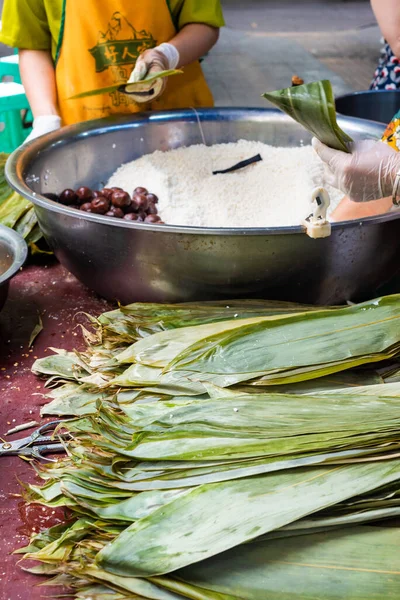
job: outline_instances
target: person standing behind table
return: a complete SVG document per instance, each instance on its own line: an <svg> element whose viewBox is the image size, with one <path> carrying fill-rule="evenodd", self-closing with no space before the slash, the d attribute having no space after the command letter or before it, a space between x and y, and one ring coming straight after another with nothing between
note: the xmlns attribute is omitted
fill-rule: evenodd
<svg viewBox="0 0 400 600"><path fill-rule="evenodd" d="M112 0L4 0L0 42L19 49L21 78L34 116L33 130L27 141L66 125L117 114L126 114L149 110L213 106L213 98L202 72L199 59L211 49L218 40L219 28L224 25L220 0ZM184 73L162 81L162 87L150 102L138 104L131 96L118 92L108 93L76 100L68 99L79 93L143 79L148 74L184 66Z"/></svg>
<svg viewBox="0 0 400 600"><path fill-rule="evenodd" d="M400 89L400 0L371 0L371 5L381 31L384 37L383 41L384 45L381 51L381 57L370 86L371 90L393 90Z"/></svg>

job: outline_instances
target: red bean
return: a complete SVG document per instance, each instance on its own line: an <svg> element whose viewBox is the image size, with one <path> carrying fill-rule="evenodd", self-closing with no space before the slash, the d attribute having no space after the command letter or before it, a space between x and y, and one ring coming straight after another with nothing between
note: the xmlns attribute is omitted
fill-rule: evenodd
<svg viewBox="0 0 400 600"><path fill-rule="evenodd" d="M123 218L124 216L124 214L122 210L121 209L114 206L112 206L108 212L107 211L106 216L112 216L118 218Z"/></svg>
<svg viewBox="0 0 400 600"><path fill-rule="evenodd" d="M93 194L91 189L87 187L83 186L76 190L76 195L78 198L78 202L82 204L92 199L93 198Z"/></svg>
<svg viewBox="0 0 400 600"><path fill-rule="evenodd" d="M110 207L110 203L108 199L102 196L97 196L99 197L94 198L91 203L91 209L93 213L100 214L104 214L109 211Z"/></svg>
<svg viewBox="0 0 400 600"><path fill-rule="evenodd" d="M112 194L111 201L113 205L114 206L118 208L122 208L130 206L131 202L131 199L128 193L123 191L116 191Z"/></svg>
<svg viewBox="0 0 400 600"><path fill-rule="evenodd" d="M59 200L59 195L52 193L43 193L42 195L46 198L50 200L58 202Z"/></svg>
<svg viewBox="0 0 400 600"><path fill-rule="evenodd" d="M59 198L59 202L65 205L73 205L77 200L77 196L74 190L70 189L66 189L60 194Z"/></svg>
<svg viewBox="0 0 400 600"><path fill-rule="evenodd" d="M158 212L157 208L154 204L150 203L147 210L147 214L157 214Z"/></svg>
<svg viewBox="0 0 400 600"><path fill-rule="evenodd" d="M136 213L138 212L138 208L132 201L131 204L128 206L124 207L123 211L124 209L125 214Z"/></svg>
<svg viewBox="0 0 400 600"><path fill-rule="evenodd" d="M124 220L131 221L138 221L140 218L138 214L136 213L128 213L123 216Z"/></svg>
<svg viewBox="0 0 400 600"><path fill-rule="evenodd" d="M149 202L153 204L157 204L159 202L159 198L154 194L150 193L147 193L147 198Z"/></svg>
<svg viewBox="0 0 400 600"><path fill-rule="evenodd" d="M154 224L156 223L160 223L161 219L158 215L153 214L149 214L145 219L145 223L150 223Z"/></svg>
<svg viewBox="0 0 400 600"><path fill-rule="evenodd" d="M103 188L100 192L102 196L106 197L107 199L111 201L111 197L113 193L113 190L110 188Z"/></svg>
<svg viewBox="0 0 400 600"><path fill-rule="evenodd" d="M148 190L146 188L142 187L138 187L134 190L133 194L145 194L145 196L148 192Z"/></svg>
<svg viewBox="0 0 400 600"><path fill-rule="evenodd" d="M80 207L80 210L87 212L92 212L92 207L91 202L85 202L87 203L83 203Z"/></svg>
<svg viewBox="0 0 400 600"><path fill-rule="evenodd" d="M147 197L143 194L135 194L133 197L132 201L133 203L137 208L139 212L142 211L146 211L149 205L149 203Z"/></svg>

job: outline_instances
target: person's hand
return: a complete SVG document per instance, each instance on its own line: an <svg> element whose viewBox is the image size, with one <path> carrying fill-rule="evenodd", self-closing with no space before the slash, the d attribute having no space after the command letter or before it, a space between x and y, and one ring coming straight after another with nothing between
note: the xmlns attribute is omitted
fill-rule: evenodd
<svg viewBox="0 0 400 600"><path fill-rule="evenodd" d="M41 136L61 128L61 117L57 115L50 115L46 116L40 116L35 118L33 123L33 127L32 131L26 139L25 138L24 144L33 140Z"/></svg>
<svg viewBox="0 0 400 600"><path fill-rule="evenodd" d="M314 149L324 164L325 178L326 183L340 190L355 202L366 202L390 196L392 192L396 174L400 167L400 154L384 142L368 140L350 144L351 154L331 149L315 138L313 138L312 143Z"/></svg>
<svg viewBox="0 0 400 600"><path fill-rule="evenodd" d="M179 62L179 51L171 44L164 43L157 47L146 51L139 57L128 81L126 91L130 93L129 86L130 83L137 83L145 79L147 76L171 69L175 69ZM167 84L167 78L157 80L148 86L148 89L142 91L151 92L151 100L154 100L164 92ZM147 102L149 97L137 95L133 90L132 92L137 102Z"/></svg>

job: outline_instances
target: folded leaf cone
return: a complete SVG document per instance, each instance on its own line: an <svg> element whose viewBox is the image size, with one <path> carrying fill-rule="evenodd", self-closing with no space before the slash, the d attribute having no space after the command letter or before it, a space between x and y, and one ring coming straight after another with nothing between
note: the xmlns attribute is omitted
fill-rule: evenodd
<svg viewBox="0 0 400 600"><path fill-rule="evenodd" d="M330 81L326 80L319 81L279 90L263 94L264 97L299 123L323 143L332 148L345 152L349 152L347 144L353 140L338 126L336 119L336 111L334 97Z"/></svg>

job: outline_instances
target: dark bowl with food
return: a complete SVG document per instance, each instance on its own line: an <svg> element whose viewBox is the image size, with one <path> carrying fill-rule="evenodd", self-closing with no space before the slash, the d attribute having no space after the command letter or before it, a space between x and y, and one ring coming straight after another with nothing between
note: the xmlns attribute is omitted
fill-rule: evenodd
<svg viewBox="0 0 400 600"><path fill-rule="evenodd" d="M28 250L27 245L21 236L9 228L0 224L0 310L2 309L7 297L10 280L18 271L24 263L26 259Z"/></svg>
<svg viewBox="0 0 400 600"><path fill-rule="evenodd" d="M367 90L348 94L335 98L337 112L343 115L376 121L386 124L390 123L395 113L400 110L400 90Z"/></svg>

